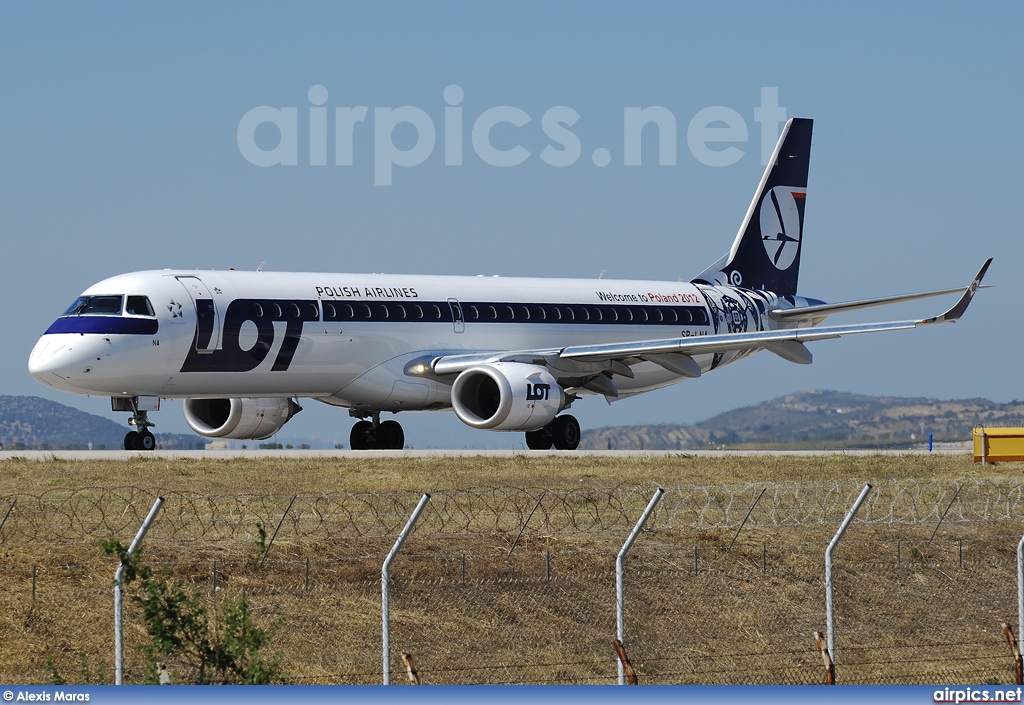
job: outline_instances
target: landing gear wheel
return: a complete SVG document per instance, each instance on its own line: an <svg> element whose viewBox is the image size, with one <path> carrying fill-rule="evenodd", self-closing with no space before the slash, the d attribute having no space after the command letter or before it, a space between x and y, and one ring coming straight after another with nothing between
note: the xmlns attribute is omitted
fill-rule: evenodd
<svg viewBox="0 0 1024 705"><path fill-rule="evenodd" d="M379 449L402 450L404 447L404 431L401 425L397 421L391 420L381 422L376 431L376 447Z"/></svg>
<svg viewBox="0 0 1024 705"><path fill-rule="evenodd" d="M534 431L526 431L525 436L527 447L532 450L549 450L552 446L553 441L551 427L545 427Z"/></svg>
<svg viewBox="0 0 1024 705"><path fill-rule="evenodd" d="M154 450L156 444L154 435L149 430L144 430L137 433L133 441L134 449L142 451L150 451Z"/></svg>
<svg viewBox="0 0 1024 705"><path fill-rule="evenodd" d="M375 444L370 443L373 438L373 425L370 421L362 420L354 424L350 433L350 448L353 450L367 450L373 448Z"/></svg>
<svg viewBox="0 0 1024 705"><path fill-rule="evenodd" d="M124 438L124 450L151 451L155 449L156 443L154 435L148 429L155 425L148 420L148 409L139 409L140 397L132 397L127 400L133 414L129 421L129 426L134 426L137 430L129 431ZM113 405L115 410L125 410L125 404L123 399L112 399L112 402L121 402Z"/></svg>
<svg viewBox="0 0 1024 705"><path fill-rule="evenodd" d="M577 420L574 416L566 414L561 416L556 417L551 427L554 447L558 450L574 450L578 448L581 436L581 432L579 424Z"/></svg>

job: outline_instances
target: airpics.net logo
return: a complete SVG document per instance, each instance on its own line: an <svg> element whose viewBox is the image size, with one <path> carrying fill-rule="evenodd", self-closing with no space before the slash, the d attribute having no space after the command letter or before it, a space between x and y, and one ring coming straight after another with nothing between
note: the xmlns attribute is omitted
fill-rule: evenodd
<svg viewBox="0 0 1024 705"><path fill-rule="evenodd" d="M516 139L519 130L537 129L533 116L518 107L507 105L491 107L474 116L463 114L464 90L458 85L448 85L443 92L443 114L440 130L428 111L416 106L384 107L327 107L329 92L322 84L308 88L308 107L255 106L244 114L237 125L237 149L248 162L259 167L296 166L303 162L313 167L353 167L356 141L372 132L374 185L391 186L396 168L411 168L424 164L439 147L445 166L456 167L473 158L492 167L507 168L524 164L535 155ZM713 168L733 165L746 154L743 148L750 140L750 130L744 115L728 106L708 106L692 116L685 129L686 146L696 162ZM642 166L644 139L656 139L658 165L677 165L678 120L672 112L663 106L623 107L621 165ZM567 105L549 107L540 117L539 128L548 144L535 157L551 167L566 167L577 163L584 156L584 145L573 129L582 115ZM767 165L786 119L786 108L778 106L778 87L761 88L761 104L753 108L752 120L759 125L761 165ZM589 151L589 158L598 168L611 165L614 158L611 149L600 146ZM308 162L300 151L300 142L308 142ZM464 156L467 133L473 157ZM498 130L503 134L498 147L493 138ZM415 140L395 139L415 135Z"/></svg>

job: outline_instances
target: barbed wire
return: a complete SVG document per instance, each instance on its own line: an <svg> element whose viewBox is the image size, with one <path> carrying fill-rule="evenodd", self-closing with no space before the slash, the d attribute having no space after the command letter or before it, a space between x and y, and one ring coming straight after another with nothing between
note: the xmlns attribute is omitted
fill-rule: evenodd
<svg viewBox="0 0 1024 705"><path fill-rule="evenodd" d="M217 541L252 540L255 525L274 526L283 519L282 532L291 538L324 541L391 538L401 529L420 495L413 493L359 494L300 494L286 515L291 497L282 495L229 495L213 496L168 492L155 532L165 541ZM655 490L653 486L593 490L547 491L532 517L540 492L532 489L479 488L468 491L435 493L416 530L421 534L500 534L522 530L528 517L533 534L559 535L569 531L596 535L603 532L629 530ZM749 512L750 527L798 527L834 524L842 518L863 485L856 481L755 483L715 486L683 485L667 489L648 526L653 529L713 530L738 527ZM0 531L0 545L74 542L132 535L153 503L153 491L136 487L114 489L93 488L0 498L0 510L15 505ZM873 525L955 524L1022 520L1024 516L1024 489L1018 480L979 480L966 483L894 480L877 483L858 515L858 523Z"/></svg>

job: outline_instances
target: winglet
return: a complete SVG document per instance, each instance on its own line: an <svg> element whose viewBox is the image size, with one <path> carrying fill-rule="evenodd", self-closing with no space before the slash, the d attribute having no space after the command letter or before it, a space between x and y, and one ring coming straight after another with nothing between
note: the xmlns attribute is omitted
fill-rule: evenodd
<svg viewBox="0 0 1024 705"><path fill-rule="evenodd" d="M990 257L984 264L972 282L965 290L963 294L956 304L947 311L939 316L932 318L919 321L918 324L928 324L937 323L954 322L962 316L971 302L974 295L977 291L983 278L986 273L988 268L992 261Z"/></svg>

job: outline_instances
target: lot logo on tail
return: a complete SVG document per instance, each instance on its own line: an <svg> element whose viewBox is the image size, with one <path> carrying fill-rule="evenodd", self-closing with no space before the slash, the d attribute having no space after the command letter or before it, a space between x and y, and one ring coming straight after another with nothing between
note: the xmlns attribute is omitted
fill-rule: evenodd
<svg viewBox="0 0 1024 705"><path fill-rule="evenodd" d="M806 196L806 190L785 186L778 186L767 192L760 203L760 224L762 241L769 258L778 270L786 270L793 264L799 251L801 232L801 211L796 200L800 199L801 205Z"/></svg>

